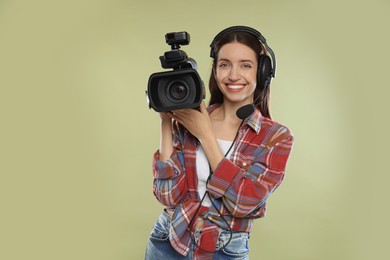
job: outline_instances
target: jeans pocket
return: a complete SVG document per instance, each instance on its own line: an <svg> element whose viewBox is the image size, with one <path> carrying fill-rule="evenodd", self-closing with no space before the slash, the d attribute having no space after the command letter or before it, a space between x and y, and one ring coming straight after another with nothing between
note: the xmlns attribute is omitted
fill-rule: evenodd
<svg viewBox="0 0 390 260"><path fill-rule="evenodd" d="M228 234L224 235L224 239L226 242L224 243L226 246L222 248L222 253L230 257L229 259L247 259L246 257L248 256L249 252L249 234L244 232L233 232L232 236L229 243L227 244L226 244L229 239L230 235L231 234Z"/></svg>
<svg viewBox="0 0 390 260"><path fill-rule="evenodd" d="M153 240L165 241L166 240L169 238L170 222L170 217L166 214L168 213L163 212L158 219L155 224L150 234L150 239Z"/></svg>

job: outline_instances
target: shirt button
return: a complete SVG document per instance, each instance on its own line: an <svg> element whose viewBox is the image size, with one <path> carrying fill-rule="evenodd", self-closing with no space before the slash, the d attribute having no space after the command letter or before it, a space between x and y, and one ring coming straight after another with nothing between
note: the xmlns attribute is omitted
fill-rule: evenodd
<svg viewBox="0 0 390 260"><path fill-rule="evenodd" d="M245 166L248 164L245 162L243 162L242 165Z"/></svg>

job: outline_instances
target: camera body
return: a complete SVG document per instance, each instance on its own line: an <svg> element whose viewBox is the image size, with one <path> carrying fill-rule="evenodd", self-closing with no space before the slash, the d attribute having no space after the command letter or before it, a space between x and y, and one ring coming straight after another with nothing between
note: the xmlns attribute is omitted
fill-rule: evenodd
<svg viewBox="0 0 390 260"><path fill-rule="evenodd" d="M149 107L158 112L165 112L179 109L194 108L198 108L204 98L204 88L203 83L197 71L197 65L195 60L189 57L184 51L180 50L180 45L188 45L190 41L190 35L186 32L172 32L165 35L166 43L171 46L171 50L164 53L164 55L159 57L163 69L174 69L170 71L153 73L149 78L147 92Z"/></svg>

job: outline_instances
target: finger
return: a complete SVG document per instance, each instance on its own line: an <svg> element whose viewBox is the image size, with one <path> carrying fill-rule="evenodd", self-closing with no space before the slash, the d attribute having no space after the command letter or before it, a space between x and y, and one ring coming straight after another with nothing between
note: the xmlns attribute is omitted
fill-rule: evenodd
<svg viewBox="0 0 390 260"><path fill-rule="evenodd" d="M179 109L181 110L176 110L177 113L183 115L191 115L189 114L193 113L194 109Z"/></svg>
<svg viewBox="0 0 390 260"><path fill-rule="evenodd" d="M177 122L181 124L183 124L181 119L175 114L174 113L170 113L170 117Z"/></svg>
<svg viewBox="0 0 390 260"><path fill-rule="evenodd" d="M174 118L174 114L173 113L169 111L170 112L166 112L166 115L171 118Z"/></svg>
<svg viewBox="0 0 390 260"><path fill-rule="evenodd" d="M203 114L207 114L208 113L207 110L206 106L204 102L203 100L200 106L200 112Z"/></svg>
<svg viewBox="0 0 390 260"><path fill-rule="evenodd" d="M194 110L192 109L187 109L183 110L177 111L175 113L177 116L185 118L186 117L192 117L194 114Z"/></svg>
<svg viewBox="0 0 390 260"><path fill-rule="evenodd" d="M187 120L185 119L189 117L188 116L182 112L180 112L177 110L171 113L172 118L176 120L177 121L182 124L183 122L183 121Z"/></svg>

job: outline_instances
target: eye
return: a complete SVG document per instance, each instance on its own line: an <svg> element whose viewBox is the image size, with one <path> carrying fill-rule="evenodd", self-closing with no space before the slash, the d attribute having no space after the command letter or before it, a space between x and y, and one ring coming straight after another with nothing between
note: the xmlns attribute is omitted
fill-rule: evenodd
<svg viewBox="0 0 390 260"><path fill-rule="evenodd" d="M219 69L220 68L224 68L228 67L228 63L224 62L222 62L218 64Z"/></svg>
<svg viewBox="0 0 390 260"><path fill-rule="evenodd" d="M242 67L248 69L252 68L252 64L248 63L244 63L243 62Z"/></svg>

